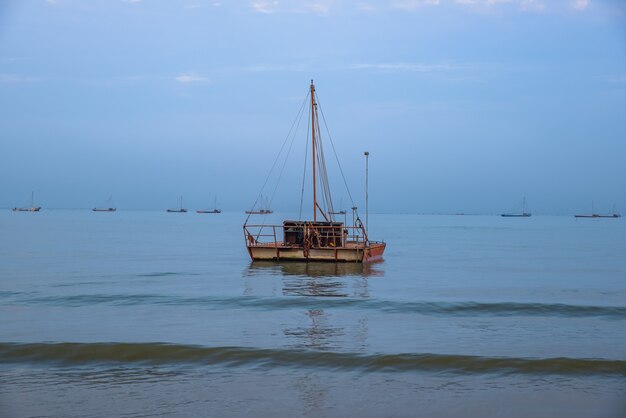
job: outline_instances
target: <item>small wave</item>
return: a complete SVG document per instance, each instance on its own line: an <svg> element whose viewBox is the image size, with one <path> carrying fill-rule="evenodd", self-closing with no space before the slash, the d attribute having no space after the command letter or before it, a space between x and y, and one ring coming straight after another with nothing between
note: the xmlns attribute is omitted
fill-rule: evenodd
<svg viewBox="0 0 626 418"><path fill-rule="evenodd" d="M5 299L9 302L20 304L38 304L73 307L88 306L97 304L122 305L164 305L201 306L207 309L254 309L265 310L288 309L356 309L377 311L385 313L399 313L438 316L531 316L579 318L584 317L601 317L607 319L626 319L626 306L605 306L506 302L494 303L472 302L391 301L375 299L362 299L342 297L322 297L300 296L272 297L228 297L208 296L192 297L152 294L94 294L43 296L32 294L5 292L0 294L0 299Z"/></svg>
<svg viewBox="0 0 626 418"><path fill-rule="evenodd" d="M412 372L419 371L451 373L542 374L573 375L603 375L626 376L626 361L617 360L562 358L531 359L526 358L428 354L387 354L367 355L299 350L265 349L234 347L209 347L156 343L36 343L32 344L0 343L0 363L55 363L63 365L78 365L108 363L167 365L172 364L278 367L304 367L362 371Z"/></svg>
<svg viewBox="0 0 626 418"><path fill-rule="evenodd" d="M185 274L183 273L169 272L153 272L155 273L141 274L136 275L136 277L156 277L173 276L181 274Z"/></svg>

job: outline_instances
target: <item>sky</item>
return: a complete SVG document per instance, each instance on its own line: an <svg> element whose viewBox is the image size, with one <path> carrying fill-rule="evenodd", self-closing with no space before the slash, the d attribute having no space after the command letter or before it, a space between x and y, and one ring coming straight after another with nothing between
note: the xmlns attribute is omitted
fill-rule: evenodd
<svg viewBox="0 0 626 418"><path fill-rule="evenodd" d="M590 211L593 200L597 211L626 210L626 2L619 0L300 0L282 1L208 0L3 0L0 4L0 207L25 206L34 190L37 203L46 208L87 208L99 205L111 195L119 209L163 209L176 206L181 195L189 208L211 207L215 197L224 210L243 211L252 205L314 79L321 107L334 145L356 206L364 207L364 151L369 151L369 194L372 213L496 213L520 209L524 195L533 214L570 214ZM306 137L302 124L286 163L271 206L277 211L299 210ZM330 148L325 147L335 206L351 204ZM273 179L263 193L272 195ZM304 200L310 199L309 177Z"/></svg>

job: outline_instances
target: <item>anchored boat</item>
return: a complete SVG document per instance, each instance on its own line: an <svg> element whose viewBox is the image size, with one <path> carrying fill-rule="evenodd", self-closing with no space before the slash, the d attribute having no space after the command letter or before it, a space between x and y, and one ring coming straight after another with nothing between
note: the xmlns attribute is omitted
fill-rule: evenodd
<svg viewBox="0 0 626 418"><path fill-rule="evenodd" d="M171 208L166 210L166 212L171 213L186 213L188 209L184 208L183 207L183 199L181 194L180 199L180 204L179 208Z"/></svg>
<svg viewBox="0 0 626 418"><path fill-rule="evenodd" d="M346 215L346 210L344 209L339 209L339 210L331 212L330 213L330 214L335 215ZM340 204L339 207L342 208L343 206L343 200L340 200Z"/></svg>
<svg viewBox="0 0 626 418"><path fill-rule="evenodd" d="M31 201L29 206L23 207L15 207L12 209L13 211L24 212L38 212L41 210L41 206L35 206L34 201L34 192L31 192Z"/></svg>
<svg viewBox="0 0 626 418"><path fill-rule="evenodd" d="M273 212L270 208L269 201L268 203L267 199L263 200L261 195L261 201L264 201L264 208L256 209L252 209L244 212L249 215L254 214L264 214L262 215L272 214Z"/></svg>
<svg viewBox="0 0 626 418"><path fill-rule="evenodd" d="M217 200L215 196L214 201L213 209L201 209L196 211L196 213L203 214L217 214L221 213L221 211L217 206Z"/></svg>
<svg viewBox="0 0 626 418"><path fill-rule="evenodd" d="M590 214L578 214L574 215L576 219L577 218L620 218L622 215L615 210L615 205L613 208L613 213L609 214L600 214L595 212L595 206L593 200L592 203L592 210Z"/></svg>
<svg viewBox="0 0 626 418"><path fill-rule="evenodd" d="M91 211L98 212L114 212L117 210L116 209L112 202L112 195L110 195L107 201L106 201L101 205L98 207L94 207Z"/></svg>
<svg viewBox="0 0 626 418"><path fill-rule="evenodd" d="M526 199L524 196L522 206L522 211L518 213L504 213L500 215L503 217L530 217L531 213L530 212L526 212Z"/></svg>
<svg viewBox="0 0 626 418"><path fill-rule="evenodd" d="M284 220L282 225L248 224L249 216L243 226L246 247L252 260L298 261L354 262L359 263L375 261L382 258L386 246L386 242L369 240L367 229L356 213L356 207L353 208L353 225L348 226L343 222L336 221L333 216L333 208L322 145L314 83L311 80L310 91L310 122L312 186L312 207L313 211L311 220ZM317 199L319 181L322 200ZM366 157L370 154L366 152Z"/></svg>

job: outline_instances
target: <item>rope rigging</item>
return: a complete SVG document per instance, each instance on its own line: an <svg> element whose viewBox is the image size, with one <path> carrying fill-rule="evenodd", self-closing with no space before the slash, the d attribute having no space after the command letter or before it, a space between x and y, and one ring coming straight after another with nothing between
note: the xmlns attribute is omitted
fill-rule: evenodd
<svg viewBox="0 0 626 418"><path fill-rule="evenodd" d="M302 103L298 112L282 145L267 175L259 193L256 198L251 210L255 210L254 209L261 198L264 190L272 174L290 136L291 140L288 152L285 158L278 180L271 197L270 204L276 190L286 163L288 155L291 149L295 136L298 127L308 98L308 94ZM251 214L248 214L244 223L244 227L250 218ZM294 131L294 125L296 128Z"/></svg>
<svg viewBox="0 0 626 418"><path fill-rule="evenodd" d="M307 129L307 134L306 138L307 138L305 146L305 151L303 169L302 183L301 192L300 206L299 211L299 220L303 219L302 218L302 212L304 193L305 184L308 158L309 135L310 129L310 120L306 119L308 120ZM308 93L305 99L306 101L308 98Z"/></svg>
<svg viewBox="0 0 626 418"><path fill-rule="evenodd" d="M303 171L300 198L299 217L301 221L309 152L310 140L315 141L314 145L315 155L311 155L318 168L315 175L320 184L316 187L321 193L321 197L314 206L315 211L319 210L326 221L334 221L334 209L323 144L318 113L318 107L336 161L346 190L353 208L354 208L354 200L350 192L349 187L328 127L323 110L319 102L319 94L315 95L314 100L310 100L312 92L308 92L301 105L293 122L267 175L252 207L253 211L259 203L271 177L279 166L276 183L273 188L269 202L269 208L274 199L292 149L295 137L300 127L307 101L309 101L309 118L308 118ZM252 215L249 213L244 223L245 226ZM313 118L315 125L310 125ZM281 158L285 158L282 162L278 162ZM264 213L264 220L268 213ZM311 133L315 131L312 138ZM357 220L360 220L357 213Z"/></svg>
<svg viewBox="0 0 626 418"><path fill-rule="evenodd" d="M335 156L344 185L349 197L352 207L356 207L348 186L347 181L345 176L333 141L324 115L323 109L319 103L319 92L316 96L318 97L318 105L321 112L322 118L334 155Z"/></svg>

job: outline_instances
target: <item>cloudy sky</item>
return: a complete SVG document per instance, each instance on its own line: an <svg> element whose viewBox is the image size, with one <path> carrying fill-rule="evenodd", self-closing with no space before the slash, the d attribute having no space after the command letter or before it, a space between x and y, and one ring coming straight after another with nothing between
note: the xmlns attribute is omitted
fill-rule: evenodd
<svg viewBox="0 0 626 418"><path fill-rule="evenodd" d="M43 207L93 207L113 194L117 207L161 209L175 205L181 193L190 208L210 206L215 195L225 210L241 211L252 204L314 78L324 114L356 204L363 206L363 151L370 151L370 193L373 212L445 212L498 213L515 207L525 195L533 213L566 214L588 210L592 199L599 210L626 209L626 3L620 0L293 0L289 1L203 0L2 0L0 6L0 208L25 204L32 190ZM273 204L275 210L298 209L306 136L302 134L295 141ZM335 201L348 200L335 166L329 167Z"/></svg>

